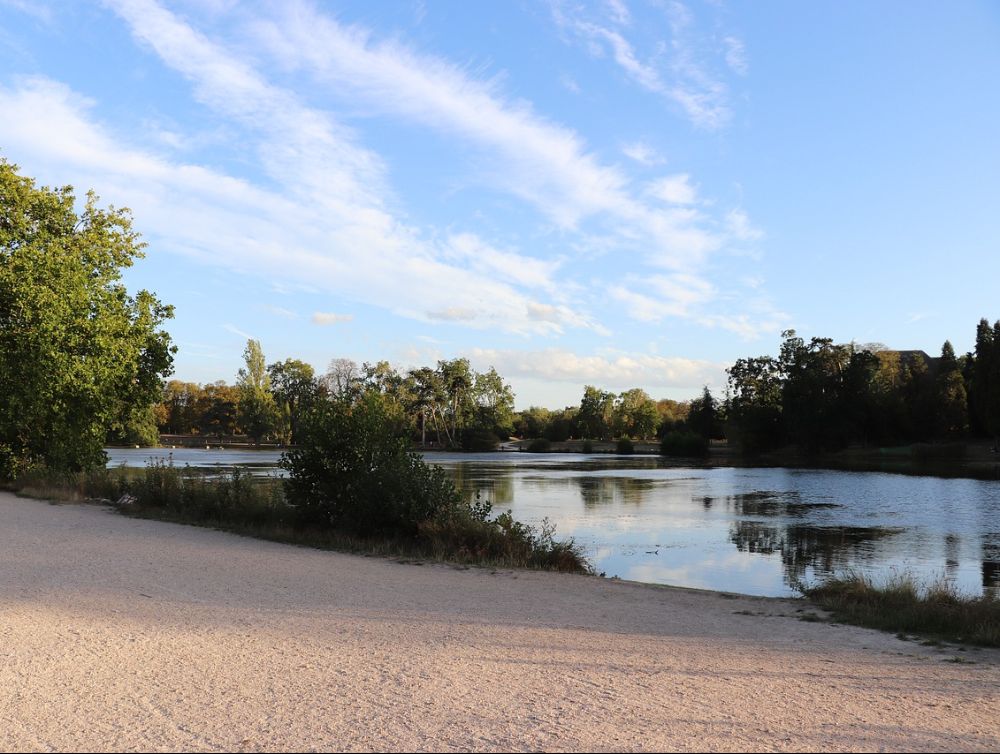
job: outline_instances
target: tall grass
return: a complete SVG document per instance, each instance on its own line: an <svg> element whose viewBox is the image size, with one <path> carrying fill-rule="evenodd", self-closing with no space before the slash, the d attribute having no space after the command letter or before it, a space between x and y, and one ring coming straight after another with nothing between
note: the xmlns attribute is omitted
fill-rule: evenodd
<svg viewBox="0 0 1000 754"><path fill-rule="evenodd" d="M258 538L348 552L493 566L543 569L579 573L593 573L590 566L573 540L561 541L554 539L554 528L545 521L540 531L516 521L507 513L485 520L460 512L419 524L416 536L409 537L400 535L365 537L320 524L313 516L306 517L286 500L283 480L275 477L259 477L238 468L219 473L158 461L141 468L100 469L89 472L59 473L38 469L19 477L13 489L20 495L52 500L75 501L93 500L122 501L117 510L126 515L211 527Z"/></svg>
<svg viewBox="0 0 1000 754"><path fill-rule="evenodd" d="M962 594L953 586L942 580L925 587L920 585L912 575L906 574L895 576L882 585L875 584L870 578L859 574L850 574L804 590L807 597L831 612L839 621L888 631L911 633L984 646L1000 646L1000 599L990 594L976 597Z"/></svg>

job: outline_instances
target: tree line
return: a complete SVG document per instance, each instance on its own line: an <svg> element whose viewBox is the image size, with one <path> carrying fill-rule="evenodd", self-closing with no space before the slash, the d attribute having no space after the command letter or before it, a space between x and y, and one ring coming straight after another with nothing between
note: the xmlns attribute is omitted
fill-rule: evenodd
<svg viewBox="0 0 1000 754"><path fill-rule="evenodd" d="M1000 437L1000 320L992 325L984 318L977 326L975 350L958 358L949 340L943 344L939 357L932 358L919 351L894 351L880 344L835 344L831 339L814 337L807 342L792 330L784 331L778 356L741 357L728 370L727 394L721 409L726 435L746 451L755 453L791 444L809 452L835 451L851 444L886 446L974 437Z"/></svg>
<svg viewBox="0 0 1000 754"><path fill-rule="evenodd" d="M164 384L162 398L149 412L157 433L214 437L246 435L258 443L298 444L302 413L319 401L376 395L397 418L402 431L420 445L471 450L488 450L510 437L541 438L557 442L575 438L606 440L622 438L648 439L685 425L693 406L695 422L702 399L686 402L653 399L638 387L617 394L586 385L579 405L557 410L535 407L515 412L513 389L493 367L478 373L465 358L438 361L436 365L400 371L385 361L359 364L346 358L332 359L325 373L317 374L311 365L295 358L267 364L259 341L249 340L244 353L244 363L233 386L221 381L203 384L172 380ZM123 442L149 443L149 433L135 423Z"/></svg>

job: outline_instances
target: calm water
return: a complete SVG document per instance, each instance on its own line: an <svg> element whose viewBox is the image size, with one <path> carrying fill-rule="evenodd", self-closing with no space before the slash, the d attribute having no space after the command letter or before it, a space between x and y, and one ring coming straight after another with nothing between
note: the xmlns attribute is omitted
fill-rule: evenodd
<svg viewBox="0 0 1000 754"><path fill-rule="evenodd" d="M447 469L467 496L478 492L493 503L495 512L510 510L516 519L537 525L546 516L556 527L558 537L575 537L599 572L625 579L769 596L795 595L794 585L853 569L881 578L905 570L926 581L946 577L968 593L1000 589L1000 482L859 472L773 468L682 468L653 456L630 456L502 453L472 455L433 453L426 459ZM247 466L259 473L275 473L279 452L181 449L173 450L110 449L111 464L141 465L171 453L175 464L205 467Z"/></svg>

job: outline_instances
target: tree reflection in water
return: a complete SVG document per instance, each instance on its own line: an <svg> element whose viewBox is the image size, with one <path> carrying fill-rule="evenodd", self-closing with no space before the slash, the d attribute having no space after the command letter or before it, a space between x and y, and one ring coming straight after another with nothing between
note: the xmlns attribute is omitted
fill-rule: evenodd
<svg viewBox="0 0 1000 754"><path fill-rule="evenodd" d="M731 524L730 539L740 552L767 554L780 553L786 583L794 588L802 583L808 569L819 575L830 575L841 573L860 562L870 558L871 543L894 535L904 530L873 527L823 527L796 525L779 526L755 521L738 521Z"/></svg>
<svg viewBox="0 0 1000 754"><path fill-rule="evenodd" d="M592 508L614 503L624 503L637 506L642 504L655 485L652 480L640 478L613 476L577 476L575 480L579 487L582 500L585 507Z"/></svg>
<svg viewBox="0 0 1000 754"><path fill-rule="evenodd" d="M982 583L985 591L989 590L995 593L1000 593L1000 531L982 535Z"/></svg>

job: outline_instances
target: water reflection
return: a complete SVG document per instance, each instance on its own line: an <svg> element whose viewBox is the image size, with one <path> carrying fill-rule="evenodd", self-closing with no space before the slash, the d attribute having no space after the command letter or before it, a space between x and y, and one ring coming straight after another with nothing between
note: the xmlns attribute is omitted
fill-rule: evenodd
<svg viewBox="0 0 1000 754"><path fill-rule="evenodd" d="M900 533L900 529L865 527L822 527L798 525L776 526L755 521L738 521L731 524L730 539L739 551L766 555L779 554L785 582L790 588L797 588L815 576L827 576L840 573L872 560L875 555L873 544L879 540Z"/></svg>
<svg viewBox="0 0 1000 754"><path fill-rule="evenodd" d="M791 490L783 492L765 491L754 491L724 496L721 500L737 514L747 516L788 516L798 518L808 515L818 510L836 508L837 504L828 502L804 501L799 490ZM703 497L703 502L709 499Z"/></svg>
<svg viewBox="0 0 1000 754"><path fill-rule="evenodd" d="M545 517L555 523L559 537L574 537L599 571L629 579L770 596L794 595L794 585L851 569L879 579L907 570L926 583L945 576L963 591L1000 590L1000 482L802 469L685 467L650 456L582 456L510 453L470 455L435 453L425 459L445 469L467 500L479 495L492 503L496 512L510 510L517 519L536 526ZM244 466L273 473L279 454L253 451L176 449L173 460L177 465L212 466ZM127 449L112 452L112 464L141 465L170 451Z"/></svg>
<svg viewBox="0 0 1000 754"><path fill-rule="evenodd" d="M981 568L983 589L995 592L1000 592L1000 532L991 532L982 536L982 559Z"/></svg>
<svg viewBox="0 0 1000 754"><path fill-rule="evenodd" d="M643 504L649 494L654 488L655 484L653 480L640 478L616 476L579 476L574 479L579 488L580 496L585 508L591 508L608 505L625 504L632 506L639 506Z"/></svg>

